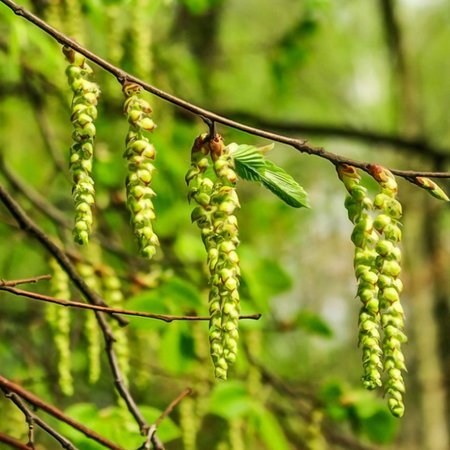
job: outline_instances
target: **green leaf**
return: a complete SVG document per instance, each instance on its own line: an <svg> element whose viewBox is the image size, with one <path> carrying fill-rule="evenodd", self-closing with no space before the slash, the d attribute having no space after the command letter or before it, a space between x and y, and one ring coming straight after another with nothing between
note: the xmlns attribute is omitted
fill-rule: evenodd
<svg viewBox="0 0 450 450"><path fill-rule="evenodd" d="M398 427L398 421L387 410L380 407L377 412L376 412L362 422L362 432L373 442L377 444L387 444L392 443L396 435Z"/></svg>
<svg viewBox="0 0 450 450"><path fill-rule="evenodd" d="M239 381L227 381L229 382L216 384L210 398L209 410L211 413L228 420L239 417L245 416L257 409L254 401L250 396L244 384Z"/></svg>
<svg viewBox="0 0 450 450"><path fill-rule="evenodd" d="M296 318L296 324L305 331L310 334L317 335L326 338L330 338L333 336L333 332L329 325L318 315L311 311L303 310L299 312Z"/></svg>
<svg viewBox="0 0 450 450"><path fill-rule="evenodd" d="M116 406L100 409L95 405L91 403L76 403L65 410L66 414L90 428L96 430L105 437L120 446L127 448L136 448L142 444L143 439L140 435L138 427L131 416L122 408ZM62 431L76 446L85 450L99 450L105 448L66 424L61 424ZM173 440L179 437L181 433L179 429L168 416L161 423L158 429L158 436L165 442ZM161 411L155 408L147 406L140 406L139 408L148 422L152 423L160 416Z"/></svg>
<svg viewBox="0 0 450 450"><path fill-rule="evenodd" d="M267 449L272 450L288 450L291 448L282 428L277 419L269 410L261 408L258 412L258 428L259 434Z"/></svg>
<svg viewBox="0 0 450 450"><path fill-rule="evenodd" d="M237 174L243 179L251 181L261 182L261 178L260 171L265 168L265 160L262 154L256 147L247 145L238 145L233 143L228 145L228 147L234 159Z"/></svg>
<svg viewBox="0 0 450 450"><path fill-rule="evenodd" d="M303 207L310 207L307 193L303 189L288 173L271 161L264 158L261 151L266 151L266 147L259 149L253 146L232 144L228 146L235 161L236 171L240 178L250 181L258 182L268 189L286 203L290 206L298 208Z"/></svg>

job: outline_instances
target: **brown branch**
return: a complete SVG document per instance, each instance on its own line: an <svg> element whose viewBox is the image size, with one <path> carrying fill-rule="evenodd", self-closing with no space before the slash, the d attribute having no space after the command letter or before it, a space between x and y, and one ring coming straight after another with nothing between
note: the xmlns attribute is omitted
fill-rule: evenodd
<svg viewBox="0 0 450 450"><path fill-rule="evenodd" d="M22 284L36 283L43 280L49 280L53 277L52 276L48 274L44 275L29 278L14 280L10 280L6 281L4 280L0 280L0 287L13 287Z"/></svg>
<svg viewBox="0 0 450 450"><path fill-rule="evenodd" d="M192 388L187 388L179 394L168 406L161 414L155 422L151 426L148 431L147 438L143 445L137 450L150 450L152 443L154 450L164 450L164 446L157 437L156 434L157 429L161 423L173 410L184 398L192 393Z"/></svg>
<svg viewBox="0 0 450 450"><path fill-rule="evenodd" d="M57 224L65 228L71 229L72 227L71 222L64 214L37 191L28 185L14 173L9 168L5 163L3 155L3 152L0 152L0 169L6 179L16 192L20 192L36 209L40 211L46 216ZM94 232L93 237L100 242L101 246L110 252L131 263L136 263L136 258L133 258L122 249L117 243L97 232Z"/></svg>
<svg viewBox="0 0 450 450"><path fill-rule="evenodd" d="M34 423L44 430L56 440L60 443L63 448L69 450L79 450L70 441L55 430L44 421L34 414L28 407L19 395L2 386L1 389L4 393L6 397L10 399L24 415L29 428L29 441L27 445L28 449L34 449Z"/></svg>
<svg viewBox="0 0 450 450"><path fill-rule="evenodd" d="M349 126L343 126L327 124L323 125L313 123L301 122L293 122L279 121L272 119L258 116L252 113L235 111L237 112L227 112L227 114L250 123L258 127L269 128L281 132L285 132L291 134L302 133L322 137L332 137L353 140L368 144L386 145L425 158L439 158L450 159L450 149L445 148L434 145L424 137L409 138L397 135L369 130L353 128Z"/></svg>
<svg viewBox="0 0 450 450"><path fill-rule="evenodd" d="M155 427L159 427L161 423L173 410L185 397L192 394L192 389L188 387L181 392L168 406L162 413L154 423Z"/></svg>
<svg viewBox="0 0 450 450"><path fill-rule="evenodd" d="M12 448L15 448L21 450L30 450L30 447L29 447L13 437L6 434L0 431L0 442L2 442Z"/></svg>
<svg viewBox="0 0 450 450"><path fill-rule="evenodd" d="M6 6L12 10L15 14L24 18L51 36L60 43L68 46L83 55L88 59L115 76L122 84L127 81L138 84L147 91L163 99L196 115L244 132L267 139L288 145L303 153L320 157L329 161L334 165L347 164L358 168L369 173L369 163L352 159L329 152L322 148L309 145L307 141L278 134L241 123L215 113L188 102L174 95L168 93L128 73L90 51L51 26L46 22L11 0L0 0ZM395 175L405 178L419 176L441 178L450 178L450 172L425 172L390 169Z"/></svg>
<svg viewBox="0 0 450 450"><path fill-rule="evenodd" d="M42 410L64 423L77 430L87 437L112 450L123 450L123 449L84 425L71 418L54 406L47 403L38 397L17 384L0 375L0 386L11 392L13 392L37 408Z"/></svg>
<svg viewBox="0 0 450 450"><path fill-rule="evenodd" d="M90 288L79 274L64 252L42 231L26 214L12 197L8 194L4 188L0 185L0 199L23 230L38 240L55 258L73 282L84 295L89 302L96 305L106 306L102 298L94 291ZM126 324L123 318L114 317L122 326Z"/></svg>
<svg viewBox="0 0 450 450"><path fill-rule="evenodd" d="M33 237L51 254L55 257L72 280L83 293L92 303L103 306L103 301L98 295L88 287L65 254L26 214L0 184L0 199L23 230ZM147 433L149 426L125 384L124 379L113 348L114 338L111 328L102 313L95 311L96 317L105 341L105 349L110 367L114 378L114 383L119 394L126 404L128 409L138 424L143 436ZM113 317L120 323L129 323L118 315Z"/></svg>
<svg viewBox="0 0 450 450"><path fill-rule="evenodd" d="M60 299L42 294L15 288L8 284L0 285L0 291L5 291L15 295L35 300L61 305L61 306L72 307L103 312L154 319L163 321L169 323L175 321L206 321L210 320L210 316L197 316L175 315L169 315L122 309L106 307L98 305L92 305L80 302L63 299ZM253 314L251 315L241 315L239 319L246 319L257 320L261 318L262 314Z"/></svg>

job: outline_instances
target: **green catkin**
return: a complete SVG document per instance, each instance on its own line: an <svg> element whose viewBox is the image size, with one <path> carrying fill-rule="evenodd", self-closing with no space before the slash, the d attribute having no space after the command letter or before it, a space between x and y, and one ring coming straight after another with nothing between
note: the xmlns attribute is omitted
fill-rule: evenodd
<svg viewBox="0 0 450 450"><path fill-rule="evenodd" d="M362 304L359 315L359 344L362 350L363 372L363 385L368 389L374 389L382 385L381 376L382 362L381 358L382 352L380 341L380 307L378 297L378 283L377 253L375 247L378 237L373 226L373 221L369 213L373 206L371 201L368 197L366 188L360 185L361 177L353 166L341 165L337 169L339 177L344 184L349 194L344 202L350 220L355 225L351 238L355 246L354 261L354 269L358 284L357 294Z"/></svg>
<svg viewBox="0 0 450 450"><path fill-rule="evenodd" d="M191 397L187 397L179 404L180 421L180 425L182 433L183 450L196 450L197 446L196 444L197 428L197 420L195 408L196 404L195 399Z"/></svg>
<svg viewBox="0 0 450 450"><path fill-rule="evenodd" d="M93 312L88 312L86 316L85 327L85 336L88 345L87 349L88 363L88 378L90 383L93 384L99 380L101 371L101 344L102 340L95 315ZM77 270L89 287L98 292L99 290L99 284L93 267L89 264L81 263L77 263Z"/></svg>
<svg viewBox="0 0 450 450"><path fill-rule="evenodd" d="M324 416L323 412L315 408L311 413L310 421L307 425L306 429L305 442L305 446L307 450L323 450L327 448L327 445L323 435L322 426Z"/></svg>
<svg viewBox="0 0 450 450"><path fill-rule="evenodd" d="M242 429L243 427L243 423L242 419L234 418L229 422L229 430L230 450L245 450L246 447L244 441Z"/></svg>
<svg viewBox="0 0 450 450"><path fill-rule="evenodd" d="M101 278L103 298L110 307L121 309L124 305L124 297L121 288L121 284L120 280L113 269L109 267L106 267L103 272ZM128 377L130 369L129 358L129 348L127 332L127 328L121 327L115 320L111 324L115 340L115 345L114 345L119 365L122 371L123 378L126 385L128 385Z"/></svg>
<svg viewBox="0 0 450 450"><path fill-rule="evenodd" d="M84 39L83 33L84 29L83 23L82 2L79 0L64 0L65 6L64 22L66 34L77 41L78 43L82 44Z"/></svg>
<svg viewBox="0 0 450 450"><path fill-rule="evenodd" d="M386 392L388 396L388 405L393 415L397 417L403 416L404 412L403 396L405 388L402 372L406 370L405 359L400 346L407 341L404 331L404 315L402 306L400 302L400 296L403 286L399 277L401 270L401 251L399 246L402 234L400 221L402 214L402 208L400 203L397 199L397 184L394 176L390 171L380 166L373 165L370 169L371 174L378 182L382 191L375 197L374 205L379 214L374 221L374 225L381 238L376 247L378 255L377 262L380 274L378 279L379 295L383 333L382 347L384 356L384 370L386 374Z"/></svg>
<svg viewBox="0 0 450 450"><path fill-rule="evenodd" d="M92 208L94 204L94 181L91 174L92 170L94 143L96 129L94 122L97 116L97 106L100 91L96 83L88 80L92 70L82 55L78 54L68 47L64 47L63 51L69 63L66 72L69 84L73 92L73 98L71 108L72 113L71 118L73 129L72 137L74 142L71 149L69 166L73 182L72 192L75 209L75 222L73 233L75 242L81 245L87 243L92 229L93 217Z"/></svg>
<svg viewBox="0 0 450 450"><path fill-rule="evenodd" d="M61 23L63 14L62 9L63 5L62 4L62 0L49 0L46 7L45 12L45 18L47 22L57 29L62 29Z"/></svg>
<svg viewBox="0 0 450 450"><path fill-rule="evenodd" d="M239 200L235 189L237 177L234 167L234 161L228 148L224 146L222 138L218 134L209 143L211 156L214 163L214 170L217 176L211 201L213 206L212 223L216 238L217 254L217 261L213 269L211 286L218 289L218 295L220 302L221 324L213 323L213 331L220 331L222 335L223 355L228 367L236 361L238 337L238 326L240 310L240 299L238 290L240 279L240 273L239 258L236 251L239 244L238 233L238 223L235 214L236 209L240 208ZM210 304L210 313L214 313L219 305ZM213 293L214 297L214 301L217 297L217 293Z"/></svg>
<svg viewBox="0 0 450 450"><path fill-rule="evenodd" d="M151 44L152 36L151 27L148 20L149 16L148 10L149 8L149 0L136 0L130 5L131 11L130 10L131 17L130 36L131 58L133 66L133 72L138 78L147 79L151 78L151 74L153 63Z"/></svg>
<svg viewBox="0 0 450 450"><path fill-rule="evenodd" d="M54 333L54 338L58 356L58 364L59 386L64 395L70 396L74 394L73 381L71 371L70 328L70 313L69 309L53 304L47 304L46 317ZM56 261L52 259L49 264L52 271L51 288L51 292L54 297L67 300L70 299L69 278Z"/></svg>
<svg viewBox="0 0 450 450"><path fill-rule="evenodd" d="M125 98L123 109L128 119L129 129L126 139L126 149L124 156L128 162L128 174L126 182L127 194L127 205L131 215L131 220L138 242L141 254L149 259L153 257L159 244L159 240L153 229L153 223L155 216L152 198L156 195L150 186L153 176L154 167L152 162L155 158L155 151L154 147L145 136L144 132L154 130L156 126L150 118L151 108L147 101L139 97L142 88L138 84L126 83L123 88Z"/></svg>
<svg viewBox="0 0 450 450"><path fill-rule="evenodd" d="M191 166L186 175L186 181L188 185L188 199L196 201L197 205L192 212L191 218L197 225L200 229L202 238L207 254L207 263L210 274L210 292L209 296L210 328L209 338L210 342L210 350L215 369L215 374L217 378L226 378L228 365L223 355L223 350L221 326L221 308L218 281L218 277L214 276L218 258L217 237L214 231L212 222L213 208L211 200L215 186L212 180L205 175L205 173L209 166L208 156L209 150L206 141L207 134L199 136L195 141L191 153Z"/></svg>
<svg viewBox="0 0 450 450"><path fill-rule="evenodd" d="M196 138L191 155L191 166L186 176L186 181L189 187L188 198L194 200L197 204L192 213L192 221L196 222L201 231L202 237L207 253L207 262L210 274L209 311L210 315L209 334L211 356L214 364L216 378L226 379L229 366L235 362L237 351L239 308L239 295L238 290L240 273L238 256L236 250L239 243L237 219L233 212L240 206L235 189L237 178L234 168L234 162L221 137L217 135L208 142L206 134ZM215 182L205 175L209 165L208 154L210 154L213 162L213 168L217 178Z"/></svg>

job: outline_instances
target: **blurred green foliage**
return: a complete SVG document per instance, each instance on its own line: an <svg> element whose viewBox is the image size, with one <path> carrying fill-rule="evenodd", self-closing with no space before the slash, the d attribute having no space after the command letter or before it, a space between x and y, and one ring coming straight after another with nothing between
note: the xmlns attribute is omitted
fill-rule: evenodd
<svg viewBox="0 0 450 450"><path fill-rule="evenodd" d="M241 450L230 445L230 431L237 418L244 448L270 450L344 448L371 443L409 447L407 438L376 394L360 390L360 356L356 345L358 305L354 299L350 229L343 206L344 192L331 167L324 162L288 151L279 144L268 155L308 191L312 209L291 209L265 189L244 180L237 183L242 206L239 213L242 313L263 313L260 321L241 321L239 358L228 382L215 382L209 356L207 322L170 322L131 317L128 332L131 370L129 375L131 390L146 417L152 423L186 385L194 389L197 448ZM80 22L78 32L87 47L134 74L144 70L143 78L159 87L219 113L250 113L263 120L341 125L391 132L398 130L398 107L394 102L380 23L374 3L318 1L204 0L80 0L81 18L74 17L64 1L20 1L68 34ZM191 223L184 178L194 137L207 130L201 120L147 94L158 127L150 137L157 151L154 179L156 226L162 250L150 264L139 257L125 205L125 162L122 157L127 126L121 107L121 87L111 75L97 68L94 75L102 90L97 127L94 173L97 195L96 232L103 237L82 250L71 241L70 227L55 221L12 186L6 172L0 169L1 181L40 226L72 254L92 264L100 276L104 267L113 266L121 279L126 309L178 315L207 315L207 273L204 250L196 228ZM69 90L66 84L65 63L59 44L0 4L0 152L6 167L72 222L73 218L67 162L70 143ZM58 388L57 357L50 328L45 319L45 305L0 293L0 372L125 448L136 448L144 441L124 406L117 400L105 356L100 381L94 386L88 385L87 343L82 331L87 311L72 310L71 342L75 395L66 399ZM440 52L449 41L448 9L438 0L416 18L414 27L423 31L408 36L412 40L420 76L429 81L423 88L425 127L433 130L443 144L450 144L450 135L441 118L446 116L446 104L433 99L450 95L449 60ZM0 278L13 279L49 273L48 254L20 230L4 208L0 208ZM0 431L26 440L27 427L20 413L4 397L0 397ZM169 450L182 448L180 416L176 408L157 432ZM370 147L322 138L315 141L347 155L370 160ZM52 420L52 424L82 450L101 448L75 431ZM255 146L268 144L249 135L218 126L226 141ZM321 413L320 431L328 445L316 443L308 431L316 411ZM380 163L414 165L415 159L378 152ZM57 447L49 437L38 430L36 449ZM418 36L431 34L438 27L440 44L430 39L425 54ZM49 294L47 283L34 284L31 289ZM137 69L137 54L152 62ZM417 402L414 392L406 397L411 406ZM403 11L406 20L413 14L414 6ZM62 5L52 17L49 5ZM81 295L72 289L74 300Z"/></svg>

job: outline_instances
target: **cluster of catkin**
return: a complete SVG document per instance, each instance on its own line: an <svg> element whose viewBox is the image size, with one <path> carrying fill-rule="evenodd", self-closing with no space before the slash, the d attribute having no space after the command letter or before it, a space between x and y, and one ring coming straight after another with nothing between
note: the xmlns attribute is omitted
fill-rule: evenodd
<svg viewBox="0 0 450 450"><path fill-rule="evenodd" d="M402 373L406 368L401 346L407 340L404 331L404 315L400 300L400 294L402 290L402 283L399 277L401 270L401 251L399 246L401 239L400 219L402 215L402 207L397 198L397 183L391 172L381 166L373 165L369 167L370 173L380 186L380 191L373 201L369 198L367 190L361 183L361 176L353 166L341 165L337 167L338 173L348 192L345 204L349 218L354 225L352 240L355 246L354 265L355 273L358 283L357 295L362 303L359 316L359 344L362 350L363 370L363 384L368 390L382 386L382 372L386 373L385 388L388 398L388 405L393 415L400 417L404 414L403 396L405 389Z"/></svg>
<svg viewBox="0 0 450 450"><path fill-rule="evenodd" d="M139 246L142 255L149 259L153 257L159 244L159 240L153 229L153 223L155 215L152 197L156 195L150 186L153 178L155 149L146 136L144 132L151 132L157 127L150 117L152 110L147 101L140 97L142 87L133 83L126 83L123 88L125 98L123 109L129 124L129 129L126 139L126 149L124 156L128 163L128 174L126 182L127 194L127 203L131 216L131 221Z"/></svg>
<svg viewBox="0 0 450 450"><path fill-rule="evenodd" d="M210 276L209 285L209 302L210 324L209 329L210 351L217 378L226 379L229 366L235 362L237 352L239 315L240 309L238 288L240 276L239 259L236 250L239 244L238 233L238 225L235 212L240 206L235 187L237 179L233 159L221 136L217 135L209 140L207 135L201 135L194 143L191 155L191 166L186 176L189 191L188 198L197 204L192 213L192 221L196 223L200 229L203 242L207 252L207 262ZM212 163L212 173L207 173L210 164L209 155Z"/></svg>
<svg viewBox="0 0 450 450"><path fill-rule="evenodd" d="M71 108L71 119L73 126L72 138L74 142L71 148L69 165L73 183L72 191L75 208L75 223L73 231L74 240L79 244L87 244L93 223L92 208L94 204L94 181L92 177L92 169L96 129L94 122L97 117L97 105L100 93L98 85L88 79L92 74L92 70L86 61L85 57L77 53L69 47L64 47L63 51L69 64L66 70L69 85L73 93Z"/></svg>

